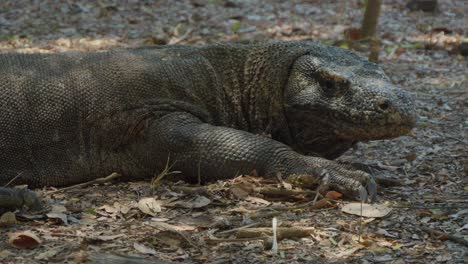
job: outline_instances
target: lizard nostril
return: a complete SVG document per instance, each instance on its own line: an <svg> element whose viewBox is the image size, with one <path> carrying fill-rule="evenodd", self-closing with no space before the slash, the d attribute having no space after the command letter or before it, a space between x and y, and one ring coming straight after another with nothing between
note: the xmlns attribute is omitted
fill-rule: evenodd
<svg viewBox="0 0 468 264"><path fill-rule="evenodd" d="M390 103L386 100L381 100L383 101L379 101L377 104L377 105L380 110L384 110L385 111L389 109L390 107Z"/></svg>

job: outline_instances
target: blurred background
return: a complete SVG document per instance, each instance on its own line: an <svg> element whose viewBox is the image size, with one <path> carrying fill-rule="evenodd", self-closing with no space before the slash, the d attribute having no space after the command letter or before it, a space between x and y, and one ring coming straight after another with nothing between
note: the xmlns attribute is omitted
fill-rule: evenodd
<svg viewBox="0 0 468 264"><path fill-rule="evenodd" d="M115 46L182 44L201 44L219 42L246 42L271 40L312 39L347 47L355 45L357 41L375 34L368 28L361 32L368 1L362 0L301 0L286 1L236 0L161 0L157 1L143 0L110 0L86 1L64 0L2 0L0 4L0 50L21 49L60 51L71 49L97 49ZM466 29L466 19L464 15L467 11L466 2L462 0L370 0L367 24L372 29L372 17L378 18L378 25L375 35L382 47L381 56L387 59L404 55L409 50L425 50L442 49L457 54Z"/></svg>

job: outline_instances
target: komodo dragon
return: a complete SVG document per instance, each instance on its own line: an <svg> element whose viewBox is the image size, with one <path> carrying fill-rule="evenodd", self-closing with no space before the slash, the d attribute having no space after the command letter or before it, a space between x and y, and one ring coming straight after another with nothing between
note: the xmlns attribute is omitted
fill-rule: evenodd
<svg viewBox="0 0 468 264"><path fill-rule="evenodd" d="M305 41L244 45L212 45L200 47L176 46L148 47L97 52L71 52L56 54L0 54L0 186L26 184L30 187L70 185L100 178L116 171L130 179L142 178L154 175L163 169L169 158L173 170L181 171L186 179L193 182L229 178L256 170L258 175L273 176L280 172L283 177L306 175L314 177L330 187L350 197L375 198L376 183L370 175L332 161L358 142L397 137L410 131L415 122L414 103L409 95L393 85L381 68L352 52L338 48ZM37 199L33 192L1 187L0 192L0 209L25 205L34 206Z"/></svg>

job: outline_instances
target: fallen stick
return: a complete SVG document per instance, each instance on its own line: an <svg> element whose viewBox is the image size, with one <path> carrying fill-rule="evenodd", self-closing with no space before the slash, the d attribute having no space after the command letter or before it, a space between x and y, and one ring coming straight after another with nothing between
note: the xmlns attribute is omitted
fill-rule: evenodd
<svg viewBox="0 0 468 264"><path fill-rule="evenodd" d="M82 188L95 184L101 184L112 181L113 180L117 178L121 177L121 175L117 173L113 173L108 176L103 178L99 178L94 180L83 183L78 184L67 187L60 189L48 192L46 193L48 194L52 194L60 192L64 192L69 190L78 188Z"/></svg>
<svg viewBox="0 0 468 264"><path fill-rule="evenodd" d="M248 214L251 219L268 218L269 218L281 215L285 212L297 210L307 209L312 210L317 210L327 208L331 208L336 207L331 200L327 198L324 198L316 202L312 201L301 205L295 206L288 206L277 208L265 208ZM264 210L269 210L268 212L264 212Z"/></svg>
<svg viewBox="0 0 468 264"><path fill-rule="evenodd" d="M234 228L232 229L219 232L216 234L223 235L221 234L226 234L238 231L243 229L250 228L254 226L256 226L260 224L260 222L256 222L251 224L250 224L236 228Z"/></svg>
<svg viewBox="0 0 468 264"><path fill-rule="evenodd" d="M152 226L157 228L161 230L168 231L174 233L178 235L186 241L187 243L195 248L199 249L201 247L199 246L193 242L185 232L178 230L173 226L169 224L161 222L152 222L151 225Z"/></svg>
<svg viewBox="0 0 468 264"><path fill-rule="evenodd" d="M282 189L271 187L260 187L258 188L254 188L255 191L263 195L273 197L291 197L300 195L309 196L315 195L317 193L314 191L304 191L294 190Z"/></svg>
<svg viewBox="0 0 468 264"><path fill-rule="evenodd" d="M459 237L449 234L439 231L422 226L420 228L424 231L428 233L437 237L437 239L444 240L450 240L452 241L468 247L468 241L466 241L463 237Z"/></svg>
<svg viewBox="0 0 468 264"><path fill-rule="evenodd" d="M305 227L278 227L277 230L277 239L280 240L287 238L295 238L306 237L315 232L315 228ZM249 228L238 230L236 237L239 238L263 238L266 236L270 237L274 234L272 228L268 227L261 227L259 228Z"/></svg>
<svg viewBox="0 0 468 264"><path fill-rule="evenodd" d="M217 244L226 242L231 243L247 242L261 240L259 241L263 241L266 237L261 237L259 238L243 238L229 239L225 239L211 238L205 239L205 242L209 245L217 245Z"/></svg>
<svg viewBox="0 0 468 264"><path fill-rule="evenodd" d="M173 264L176 262L171 262L153 258L150 259L137 256L127 256L114 254L102 253L96 252L98 253L91 253L88 258L89 262L93 264L95 263L104 264L108 264L106 263L113 264Z"/></svg>

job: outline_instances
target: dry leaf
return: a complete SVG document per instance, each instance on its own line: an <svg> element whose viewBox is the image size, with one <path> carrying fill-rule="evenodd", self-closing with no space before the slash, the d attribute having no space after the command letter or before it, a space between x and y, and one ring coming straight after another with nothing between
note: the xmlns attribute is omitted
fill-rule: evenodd
<svg viewBox="0 0 468 264"><path fill-rule="evenodd" d="M371 204L355 202L356 203L350 203L344 206L343 205L342 211L346 213L365 217L369 217L378 218L386 216L392 209L389 207L383 204Z"/></svg>
<svg viewBox="0 0 468 264"><path fill-rule="evenodd" d="M327 198L328 198L332 200L336 200L342 198L343 195L341 193L334 191L328 191L325 196Z"/></svg>
<svg viewBox="0 0 468 264"><path fill-rule="evenodd" d="M333 207L333 205L328 198L324 198L320 200L315 203L312 207L312 208L316 209L320 209Z"/></svg>
<svg viewBox="0 0 468 264"><path fill-rule="evenodd" d="M239 184L233 185L229 190L234 197L238 199L243 199L247 197L253 191L253 187L249 184L245 183L241 183Z"/></svg>
<svg viewBox="0 0 468 264"><path fill-rule="evenodd" d="M14 213L9 211L8 211L1 215L0 220L0 226L7 225L14 225L18 223L18 222Z"/></svg>
<svg viewBox="0 0 468 264"><path fill-rule="evenodd" d="M61 247L55 247L57 248L53 248L41 253L33 258L40 260L48 260L52 258L62 251L65 248Z"/></svg>
<svg viewBox="0 0 468 264"><path fill-rule="evenodd" d="M33 233L30 231L24 231L20 232L10 233L8 235L9 238L8 243L12 246L19 249L32 249L36 247L42 243L38 236L37 236Z"/></svg>
<svg viewBox="0 0 468 264"><path fill-rule="evenodd" d="M203 196L197 196L196 198L191 201L178 201L173 204L174 206L186 208L201 208L206 206L211 203L211 200Z"/></svg>
<svg viewBox="0 0 468 264"><path fill-rule="evenodd" d="M94 239L104 241L109 241L113 240L117 238L124 237L127 235L123 234L117 234L115 235L102 235L92 238Z"/></svg>
<svg viewBox="0 0 468 264"><path fill-rule="evenodd" d="M8 257L11 253L7 250L4 250L0 251L0 259Z"/></svg>
<svg viewBox="0 0 468 264"><path fill-rule="evenodd" d="M146 246L142 244L136 242L135 241L133 245L135 249L136 250L141 253L146 254L155 255L156 253L156 251L152 248Z"/></svg>
<svg viewBox="0 0 468 264"><path fill-rule="evenodd" d="M249 196L244 200L254 203L259 204L269 205L272 203L264 199L256 197Z"/></svg>
<svg viewBox="0 0 468 264"><path fill-rule="evenodd" d="M155 198L150 197L148 198L144 198L138 201L138 208L144 213L152 216L156 216L157 213L161 212L161 205L162 205L161 201L155 199Z"/></svg>
<svg viewBox="0 0 468 264"><path fill-rule="evenodd" d="M59 224L63 224L68 225L68 222L67 215L63 213L47 213L46 216L50 219L59 220L55 223L59 222Z"/></svg>

